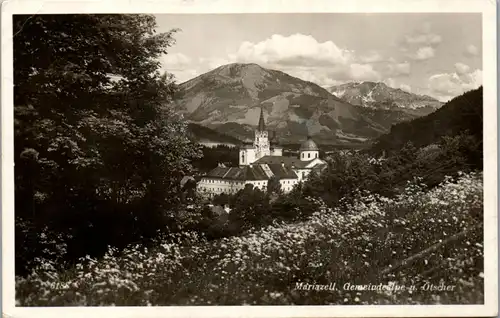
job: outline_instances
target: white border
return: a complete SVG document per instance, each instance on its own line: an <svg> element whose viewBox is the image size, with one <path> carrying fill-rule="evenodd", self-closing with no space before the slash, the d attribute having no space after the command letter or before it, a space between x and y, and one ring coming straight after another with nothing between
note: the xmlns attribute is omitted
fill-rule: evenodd
<svg viewBox="0 0 500 318"><path fill-rule="evenodd" d="M116 0L62 1L23 1L2 2L1 74L2 102L1 113L2 153L2 268L3 314L14 317L53 317L70 313L73 318L112 315L122 317L183 317L187 316L220 317L230 316L235 317L351 317L371 316L375 317L406 316L418 317L429 316L465 317L480 316L494 316L498 315L497 236L497 92L496 4L495 0L307 0L186 0L120 1ZM14 199L13 182L14 178L13 159L13 95L12 14L54 13L258 13L280 13L297 12L460 12L481 12L483 16L483 51L484 127L484 184L485 230L484 237L485 259L485 305L407 306L247 306L243 308L236 306L158 307L115 307L16 308L14 294Z"/></svg>

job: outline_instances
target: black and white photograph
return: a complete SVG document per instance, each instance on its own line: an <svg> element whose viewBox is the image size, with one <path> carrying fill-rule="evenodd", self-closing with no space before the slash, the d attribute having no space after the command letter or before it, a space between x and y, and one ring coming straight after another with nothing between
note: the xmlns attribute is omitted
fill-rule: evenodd
<svg viewBox="0 0 500 318"><path fill-rule="evenodd" d="M497 315L497 168L496 3L492 1L440 1L421 1L428 9L417 11L415 1L380 1L378 9L362 0L342 11L349 1L290 1L303 11L289 12L283 2L272 9L260 1L246 9L243 1L208 1L195 10L202 1L177 1L169 10L169 2L142 5L139 1L101 3L87 2L88 8L68 1L65 12L54 3L27 8L15 1L2 7L2 262L4 314L15 317L17 310L67 309L67 316L82 308L160 308L170 315L210 316L213 308L220 315L291 317L339 315L395 315L394 308L406 309L399 315L438 315L441 307L456 316ZM147 312L121 310L122 316L145 316Z"/></svg>

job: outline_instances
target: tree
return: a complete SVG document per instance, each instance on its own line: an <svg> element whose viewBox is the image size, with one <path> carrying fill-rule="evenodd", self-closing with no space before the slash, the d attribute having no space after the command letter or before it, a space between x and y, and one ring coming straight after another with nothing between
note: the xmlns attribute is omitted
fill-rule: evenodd
<svg viewBox="0 0 500 318"><path fill-rule="evenodd" d="M246 184L244 189L236 193L233 198L231 203L232 207L231 213L229 218L233 226L236 230L235 231L247 230L255 226L260 226L268 223L270 217L269 212L270 208L268 196L258 188L254 188L253 184Z"/></svg>
<svg viewBox="0 0 500 318"><path fill-rule="evenodd" d="M16 215L73 232L81 242L91 237L103 244L153 235L158 229L174 221L170 212L178 202L179 180L191 171L190 159L200 157L200 151L186 136L186 126L170 106L176 87L172 77L161 72L159 58L174 42L173 36L177 29L157 35L155 17L147 15L56 15L14 16L14 76Z"/></svg>
<svg viewBox="0 0 500 318"><path fill-rule="evenodd" d="M230 195L229 195L225 193L222 193L215 196L212 201L214 205L225 206L223 205L229 204L230 199Z"/></svg>
<svg viewBox="0 0 500 318"><path fill-rule="evenodd" d="M357 189L368 190L372 190L376 188L378 179L377 171L375 166L371 164L367 155L356 153L345 155L338 153L334 153L327 159L327 167L319 174L311 173L300 189L303 196L309 196L317 198L322 198L329 206L336 206L340 199L350 197Z"/></svg>
<svg viewBox="0 0 500 318"><path fill-rule="evenodd" d="M276 194L278 195L282 193L282 190L280 181L279 177L275 176L272 176L268 182L267 191L268 194Z"/></svg>

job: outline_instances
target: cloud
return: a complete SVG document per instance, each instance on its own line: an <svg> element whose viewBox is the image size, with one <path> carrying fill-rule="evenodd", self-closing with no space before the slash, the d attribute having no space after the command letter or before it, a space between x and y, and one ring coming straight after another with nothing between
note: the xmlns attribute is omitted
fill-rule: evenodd
<svg viewBox="0 0 500 318"><path fill-rule="evenodd" d="M172 70L184 68L189 65L192 61L189 57L181 53L169 53L171 54L166 54L161 57L160 61L165 69L172 69Z"/></svg>
<svg viewBox="0 0 500 318"><path fill-rule="evenodd" d="M456 73L460 75L468 73L470 69L471 68L467 65L459 62L460 63L455 63L455 65Z"/></svg>
<svg viewBox="0 0 500 318"><path fill-rule="evenodd" d="M434 57L435 55L435 51L433 47L427 46L428 47L423 47L419 48L415 54L410 55L411 58L415 60L424 61L422 60L427 60Z"/></svg>
<svg viewBox="0 0 500 318"><path fill-rule="evenodd" d="M432 32L432 24L427 21L421 24L412 34L407 35L403 37L402 44L403 48L409 46L415 45L424 46L436 46L442 42L442 37L438 34Z"/></svg>
<svg viewBox="0 0 500 318"><path fill-rule="evenodd" d="M162 65L162 69L168 73L175 75L175 80L179 83L186 81L196 76L200 75L199 68L193 60L188 56L181 53L169 53L171 54L162 55L160 58L160 62Z"/></svg>
<svg viewBox="0 0 500 318"><path fill-rule="evenodd" d="M406 84L400 84L399 87L402 90L407 92L411 92L411 86L410 86Z"/></svg>
<svg viewBox="0 0 500 318"><path fill-rule="evenodd" d="M278 34L274 34L269 38L263 41L256 43L246 41L241 44L238 50L234 55L234 59L241 62L250 62L268 64L311 66L345 65L352 59L351 52L347 50L339 48L336 44L331 41L320 43L313 37L309 35L298 34L294 34L287 37Z"/></svg>
<svg viewBox="0 0 500 318"><path fill-rule="evenodd" d="M459 74L459 72L434 74L428 78L428 88L432 95L436 97L442 101L446 101L465 92L476 88L482 85L482 70L478 69L471 72Z"/></svg>
<svg viewBox="0 0 500 318"><path fill-rule="evenodd" d="M389 77L382 80L382 82L386 84L388 86L394 88L399 88L405 91L410 92L411 92L411 88L409 85L405 84L397 84L396 80L393 78Z"/></svg>
<svg viewBox="0 0 500 318"><path fill-rule="evenodd" d="M300 79L315 83L323 87L327 87L353 81L381 81L381 76L370 64L362 64L354 63L346 66L336 68L320 67L312 67L308 66L304 67L274 67L272 68L280 70Z"/></svg>
<svg viewBox="0 0 500 318"><path fill-rule="evenodd" d="M289 74L308 81L314 82L321 86L329 86L352 81L380 81L385 78L407 76L411 74L411 66L409 62L399 62L392 58L384 57L380 52L372 50L359 54L354 51L343 48L331 41L319 42L313 36L296 33L288 36L276 34L257 42L243 41L237 49L224 56L208 56L194 59L181 53L174 53L163 56L161 60L165 70L174 74L178 82L182 82L223 65L231 63L256 63L266 68L280 70ZM429 57L429 52L425 48L416 53L421 59Z"/></svg>
<svg viewBox="0 0 500 318"><path fill-rule="evenodd" d="M375 51L372 51L367 54L359 57L359 61L363 63L374 63L381 62L385 60L381 54Z"/></svg>
<svg viewBox="0 0 500 318"><path fill-rule="evenodd" d="M441 43L442 39L440 35L434 34L418 34L420 35L415 35L411 36L409 35L405 36L405 42L410 45L412 44L425 45L436 45L440 43Z"/></svg>
<svg viewBox="0 0 500 318"><path fill-rule="evenodd" d="M295 69L291 70L287 70L286 73L306 81L312 82L321 86L325 88L341 84L346 82L346 80L340 80L336 78L331 76L325 72L319 72L309 69Z"/></svg>
<svg viewBox="0 0 500 318"><path fill-rule="evenodd" d="M376 71L374 70L372 65L368 64L359 64L355 63L350 65L350 68L348 74L349 77L355 80L379 80L380 78L380 74Z"/></svg>
<svg viewBox="0 0 500 318"><path fill-rule="evenodd" d="M235 53L227 55L230 62L251 63L256 63L264 67L280 70L302 79L316 83L321 86L328 86L335 85L349 81L375 81L380 80L381 76L377 70L370 64L383 60L382 56L373 50L363 57L357 57L354 51L341 48L331 41L319 42L312 36L300 34L285 36L276 34L258 43L243 42Z"/></svg>
<svg viewBox="0 0 500 318"><path fill-rule="evenodd" d="M410 75L411 71L411 66L409 62L404 62L398 63L394 61L391 62L393 63L388 64L387 67L387 76L391 76L395 77L402 76L406 76Z"/></svg>
<svg viewBox="0 0 500 318"><path fill-rule="evenodd" d="M211 70L223 65L229 64L234 62L235 61L229 58L220 58L214 57L216 58L201 58L199 59L199 63L204 66L207 70Z"/></svg>
<svg viewBox="0 0 500 318"><path fill-rule="evenodd" d="M384 83L388 86L391 87L395 87L396 85L395 80L392 78L385 78L381 81Z"/></svg>
<svg viewBox="0 0 500 318"><path fill-rule="evenodd" d="M471 44L466 47L465 50L464 54L471 57L479 55L479 49L475 46Z"/></svg>

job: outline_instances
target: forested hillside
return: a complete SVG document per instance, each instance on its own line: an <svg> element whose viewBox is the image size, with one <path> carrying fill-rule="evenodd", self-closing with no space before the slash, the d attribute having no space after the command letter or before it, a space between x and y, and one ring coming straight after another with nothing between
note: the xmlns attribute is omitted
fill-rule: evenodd
<svg viewBox="0 0 500 318"><path fill-rule="evenodd" d="M237 145L241 145L241 140L230 135L221 133L217 131L201 125L194 123L188 123L188 129L189 135L194 142L201 142L206 141L224 143Z"/></svg>
<svg viewBox="0 0 500 318"><path fill-rule="evenodd" d="M477 89L467 92L454 98L437 110L429 115L408 121L396 124L392 127L390 133L379 137L378 141L372 149L378 153L400 149L408 142L412 142L414 146L421 147L436 143L444 136L455 136L461 134L466 134L474 139L481 147L483 134L483 91L482 86Z"/></svg>

